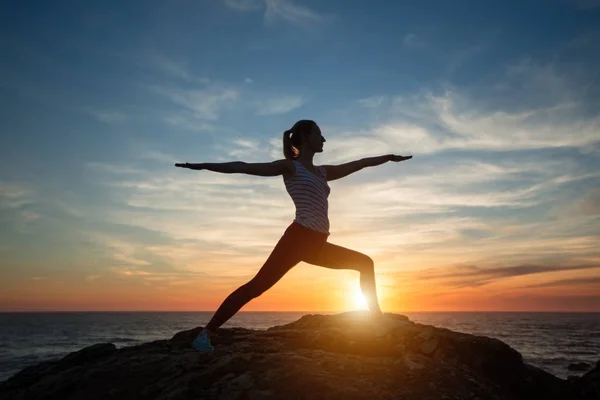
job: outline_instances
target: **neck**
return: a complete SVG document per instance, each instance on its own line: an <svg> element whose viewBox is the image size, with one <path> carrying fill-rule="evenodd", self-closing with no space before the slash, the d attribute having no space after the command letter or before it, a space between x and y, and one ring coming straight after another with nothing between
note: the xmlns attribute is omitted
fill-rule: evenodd
<svg viewBox="0 0 600 400"><path fill-rule="evenodd" d="M313 165L314 152L308 151L301 151L299 156L296 160L300 162L303 164Z"/></svg>

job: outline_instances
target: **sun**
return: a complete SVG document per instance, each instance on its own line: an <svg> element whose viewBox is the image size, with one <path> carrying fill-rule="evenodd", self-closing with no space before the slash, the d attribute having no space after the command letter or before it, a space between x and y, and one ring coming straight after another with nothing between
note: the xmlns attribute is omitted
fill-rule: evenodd
<svg viewBox="0 0 600 400"><path fill-rule="evenodd" d="M360 309L367 309L368 307L367 302L360 289L358 289L354 291L353 296L353 307Z"/></svg>

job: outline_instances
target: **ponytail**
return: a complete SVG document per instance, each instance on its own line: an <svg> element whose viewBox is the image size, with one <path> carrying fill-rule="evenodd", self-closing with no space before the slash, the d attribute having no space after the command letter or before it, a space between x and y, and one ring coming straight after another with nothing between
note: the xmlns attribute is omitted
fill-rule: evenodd
<svg viewBox="0 0 600 400"><path fill-rule="evenodd" d="M283 132L283 153L286 159L296 159L298 155L298 151L292 144L291 135L293 131L294 130L290 129Z"/></svg>
<svg viewBox="0 0 600 400"><path fill-rule="evenodd" d="M283 153L286 159L297 159L299 155L299 150L303 141L304 136L309 135L315 123L313 120L301 120L296 122L291 129L284 131L283 136Z"/></svg>

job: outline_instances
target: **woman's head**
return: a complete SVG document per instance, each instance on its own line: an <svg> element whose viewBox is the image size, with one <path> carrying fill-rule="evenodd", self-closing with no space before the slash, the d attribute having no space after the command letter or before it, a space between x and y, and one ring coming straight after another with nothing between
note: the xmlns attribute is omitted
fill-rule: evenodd
<svg viewBox="0 0 600 400"><path fill-rule="evenodd" d="M307 151L315 153L323 151L323 144L325 140L318 125L313 120L298 120L291 129L284 132L283 139L283 150L284 156L288 159L297 159L302 151Z"/></svg>

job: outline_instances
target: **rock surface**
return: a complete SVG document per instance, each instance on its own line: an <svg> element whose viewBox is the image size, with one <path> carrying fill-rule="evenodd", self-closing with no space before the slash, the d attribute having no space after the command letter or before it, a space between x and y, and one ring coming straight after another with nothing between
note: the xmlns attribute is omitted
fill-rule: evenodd
<svg viewBox="0 0 600 400"><path fill-rule="evenodd" d="M189 346L201 328L177 333L173 338L120 349L109 343L97 344L68 355L59 361L48 362L26 368L0 385L0 398L17 400L34 399L277 399L454 399L505 400L512 399L583 400L600 398L600 363L582 377L563 380L535 367L523 363L520 353L498 339L470 335L411 322L402 315L387 315L388 323L374 325L364 313L354 312L335 315L306 315L293 323L259 331L237 328L220 330L212 339L216 349L213 353L198 353Z"/></svg>
<svg viewBox="0 0 600 400"><path fill-rule="evenodd" d="M591 365L587 363L583 362L579 362L577 363L573 363L569 364L568 369L568 370L573 371L578 371L583 372L588 371L591 367Z"/></svg>

